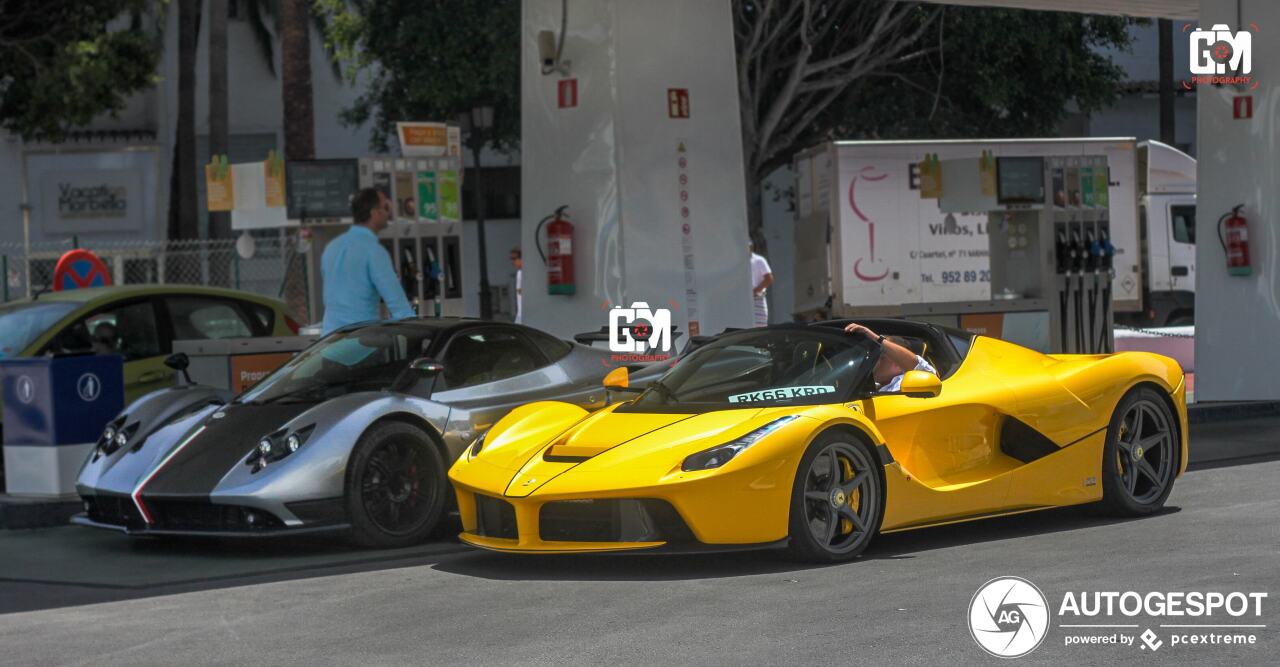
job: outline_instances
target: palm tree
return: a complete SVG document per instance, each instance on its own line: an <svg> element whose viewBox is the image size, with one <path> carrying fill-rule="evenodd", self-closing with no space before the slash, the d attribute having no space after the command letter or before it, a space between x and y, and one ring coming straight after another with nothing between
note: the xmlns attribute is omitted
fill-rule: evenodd
<svg viewBox="0 0 1280 667"><path fill-rule="evenodd" d="M281 45L284 142L284 153L287 159L310 159L315 157L314 118L311 67L310 62L310 34L311 24L308 0L280 0L280 31Z"/></svg>
<svg viewBox="0 0 1280 667"><path fill-rule="evenodd" d="M195 175L195 66L200 14L200 0L178 0L178 92L175 142L171 175L168 220L168 238L173 239L195 238L198 234L197 223L197 195Z"/></svg>

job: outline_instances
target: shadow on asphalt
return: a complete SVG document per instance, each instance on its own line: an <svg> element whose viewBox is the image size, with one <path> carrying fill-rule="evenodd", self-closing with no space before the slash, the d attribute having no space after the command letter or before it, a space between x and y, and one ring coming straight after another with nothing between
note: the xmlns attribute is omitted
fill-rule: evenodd
<svg viewBox="0 0 1280 667"><path fill-rule="evenodd" d="M813 569L856 565L864 561L884 559L911 559L915 553L959 546L1143 520L1180 512L1180 507L1166 507L1149 517L1121 518L1095 515L1089 507L1071 507L878 536L861 556L850 563L808 564L788 560L785 551L771 550L721 553L665 555L658 553L555 555L506 554L478 551L443 560L432 567L442 572L505 581L670 581L721 578L804 571Z"/></svg>

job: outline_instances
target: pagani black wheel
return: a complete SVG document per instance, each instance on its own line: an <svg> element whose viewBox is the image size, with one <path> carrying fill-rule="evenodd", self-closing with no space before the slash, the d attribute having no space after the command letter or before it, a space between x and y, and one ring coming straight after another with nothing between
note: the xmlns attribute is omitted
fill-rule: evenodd
<svg viewBox="0 0 1280 667"><path fill-rule="evenodd" d="M817 562L834 562L853 558L864 550L879 529L883 514L883 478L878 459L873 450L858 438L842 431L830 431L816 438L802 458L793 487L790 521L789 551L798 559Z"/></svg>
<svg viewBox="0 0 1280 667"><path fill-rule="evenodd" d="M423 541L433 530L441 517L448 487L443 460L439 450L420 429L400 422L385 422L376 425L363 435L353 451L345 485L345 501L354 541L362 546L386 548L407 546Z"/></svg>
<svg viewBox="0 0 1280 667"><path fill-rule="evenodd" d="M1103 456L1103 508L1111 513L1130 516L1150 514L1161 508L1171 491L1180 463L1180 437L1176 419L1160 395L1153 389L1142 387L1128 393L1118 404L1109 426Z"/></svg>

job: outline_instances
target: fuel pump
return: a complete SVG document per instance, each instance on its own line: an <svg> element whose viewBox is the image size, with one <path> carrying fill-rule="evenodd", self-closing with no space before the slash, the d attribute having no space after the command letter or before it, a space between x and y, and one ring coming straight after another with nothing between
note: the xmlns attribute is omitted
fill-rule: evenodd
<svg viewBox="0 0 1280 667"><path fill-rule="evenodd" d="M1112 284L1115 249L1110 238L1107 158L1101 156L997 156L995 189L981 179L984 172L977 160L945 160L940 167L944 184L937 203L944 214L987 210L990 271L991 311L1003 313L1003 335L1016 337L1016 341L1048 352L1083 354L1109 352L1112 348Z"/></svg>

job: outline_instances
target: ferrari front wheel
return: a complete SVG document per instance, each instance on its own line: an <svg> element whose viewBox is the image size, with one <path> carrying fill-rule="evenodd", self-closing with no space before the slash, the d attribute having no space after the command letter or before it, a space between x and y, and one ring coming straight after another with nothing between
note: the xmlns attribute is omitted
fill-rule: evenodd
<svg viewBox="0 0 1280 667"><path fill-rule="evenodd" d="M1113 514L1135 516L1153 513L1162 507L1170 492L1179 466L1180 443L1176 419L1162 397L1153 389L1142 387L1129 392L1118 404L1109 426L1103 456L1103 508Z"/></svg>
<svg viewBox="0 0 1280 667"><path fill-rule="evenodd" d="M793 487L790 517L789 551L798 559L815 562L835 562L853 558L863 551L878 531L883 515L883 479L874 451L857 437L841 431L830 431L821 435L809 446L801 460Z"/></svg>
<svg viewBox="0 0 1280 667"><path fill-rule="evenodd" d="M354 542L366 547L389 548L408 546L425 540L442 516L448 486L442 454L421 429L401 422L382 422L375 425L363 434L352 452L345 487L345 502Z"/></svg>

